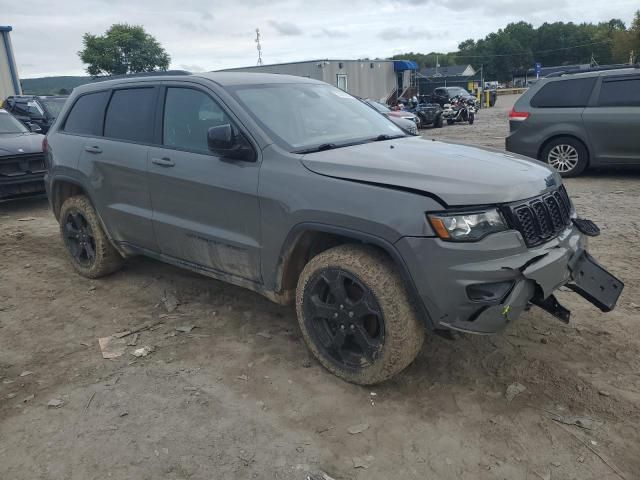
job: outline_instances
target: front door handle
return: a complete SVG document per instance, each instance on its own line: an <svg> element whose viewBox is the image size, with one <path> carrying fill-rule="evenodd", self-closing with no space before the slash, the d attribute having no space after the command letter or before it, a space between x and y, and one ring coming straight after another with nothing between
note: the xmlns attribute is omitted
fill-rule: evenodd
<svg viewBox="0 0 640 480"><path fill-rule="evenodd" d="M164 158L152 158L151 160L154 164L165 167L173 167L175 164L171 159L167 157L162 157Z"/></svg>
<svg viewBox="0 0 640 480"><path fill-rule="evenodd" d="M102 149L100 147L96 146L85 146L85 151L95 154L102 153Z"/></svg>

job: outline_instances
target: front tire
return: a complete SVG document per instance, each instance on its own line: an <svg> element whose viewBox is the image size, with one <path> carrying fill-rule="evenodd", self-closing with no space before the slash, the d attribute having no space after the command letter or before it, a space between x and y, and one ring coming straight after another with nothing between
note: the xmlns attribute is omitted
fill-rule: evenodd
<svg viewBox="0 0 640 480"><path fill-rule="evenodd" d="M366 385L382 382L403 370L416 358L424 339L424 329L416 314L403 281L394 264L388 256L375 248L355 245L342 245L323 252L312 259L305 267L299 279L296 294L296 306L299 323L305 341L314 355L325 368L337 376L351 383Z"/></svg>
<svg viewBox="0 0 640 480"><path fill-rule="evenodd" d="M78 273L88 278L98 278L114 272L122 266L123 260L119 253L114 248L103 230L95 210L86 196L81 195L71 197L65 200L60 211L60 231L72 265Z"/></svg>
<svg viewBox="0 0 640 480"><path fill-rule="evenodd" d="M588 152L585 146L579 141L571 137L559 137L546 145L541 155L541 160L547 163L559 173L563 177L574 177L579 175L585 170L588 165Z"/></svg>
<svg viewBox="0 0 640 480"><path fill-rule="evenodd" d="M468 124L471 125L473 124L475 119L475 115L474 113L470 113L468 116Z"/></svg>
<svg viewBox="0 0 640 480"><path fill-rule="evenodd" d="M433 124L434 128L442 128L443 126L443 119L442 115L438 115L436 118L436 119Z"/></svg>
<svg viewBox="0 0 640 480"><path fill-rule="evenodd" d="M451 119L447 119L447 124L449 125L453 125L455 122L455 120Z"/></svg>

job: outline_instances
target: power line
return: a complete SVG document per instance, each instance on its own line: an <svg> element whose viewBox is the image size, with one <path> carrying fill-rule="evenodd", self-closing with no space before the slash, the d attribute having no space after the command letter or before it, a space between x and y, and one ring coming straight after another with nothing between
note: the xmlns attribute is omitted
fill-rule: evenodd
<svg viewBox="0 0 640 480"><path fill-rule="evenodd" d="M471 55L459 55L456 53L451 53L452 56L460 58L476 58L499 57L505 57L523 55L528 54L537 55L559 51L567 50L600 44L613 42L612 38L602 41L586 43L587 44L576 45L567 47L563 47L555 49L541 50L536 52L530 51L524 51L516 53L502 54Z"/></svg>

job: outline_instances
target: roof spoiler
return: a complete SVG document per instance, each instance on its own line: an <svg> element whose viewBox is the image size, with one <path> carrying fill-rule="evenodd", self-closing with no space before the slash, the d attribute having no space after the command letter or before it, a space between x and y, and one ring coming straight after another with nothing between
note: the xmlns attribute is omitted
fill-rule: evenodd
<svg viewBox="0 0 640 480"><path fill-rule="evenodd" d="M545 76L544 78L549 78L560 77L566 75L585 73L601 71L608 71L626 69L633 69L631 68L640 69L640 63L636 63L634 64L629 64L609 66L595 67L587 68L589 69L572 70L555 72Z"/></svg>

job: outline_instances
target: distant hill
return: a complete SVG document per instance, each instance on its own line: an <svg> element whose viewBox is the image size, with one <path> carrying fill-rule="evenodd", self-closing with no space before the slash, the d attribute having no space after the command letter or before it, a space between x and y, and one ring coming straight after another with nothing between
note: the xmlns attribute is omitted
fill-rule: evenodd
<svg viewBox="0 0 640 480"><path fill-rule="evenodd" d="M22 88L24 94L37 95L46 95L59 94L61 89L65 89L69 93L76 87L93 81L92 77L84 76L54 76L50 77L46 77L25 79L21 79Z"/></svg>

